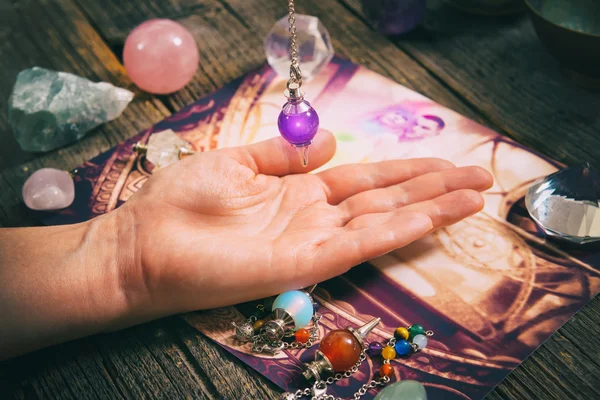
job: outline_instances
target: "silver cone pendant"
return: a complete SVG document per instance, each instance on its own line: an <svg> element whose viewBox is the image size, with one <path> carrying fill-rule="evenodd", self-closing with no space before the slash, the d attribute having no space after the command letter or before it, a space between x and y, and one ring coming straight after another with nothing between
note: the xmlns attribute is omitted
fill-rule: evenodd
<svg viewBox="0 0 600 400"><path fill-rule="evenodd" d="M548 235L579 244L594 242L600 240L600 209L599 205L600 191L600 174L587 163L582 165L566 168L537 181L526 192L525 202L528 212L534 220Z"/></svg>

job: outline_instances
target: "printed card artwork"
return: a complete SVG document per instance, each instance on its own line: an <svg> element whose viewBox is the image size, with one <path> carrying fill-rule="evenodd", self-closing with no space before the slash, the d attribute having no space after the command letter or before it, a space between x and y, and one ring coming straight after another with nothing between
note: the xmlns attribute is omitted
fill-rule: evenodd
<svg viewBox="0 0 600 400"><path fill-rule="evenodd" d="M523 200L526 189L535 179L554 172L560 165L533 152L384 77L337 57L316 79L305 84L306 97L320 114L321 127L334 133L339 147L335 156L324 168L347 163L418 157L441 157L460 165L478 165L491 171L496 185L485 193L486 206L481 213L402 249L359 266L344 275L320 284L314 293L322 314L321 337L330 330L363 324L375 316L383 319L367 340L385 341L396 327L419 323L436 332L426 349L410 357L393 360L397 379L422 381L430 399L480 399L565 322L600 291L599 259L597 253L581 251L566 252L544 238L525 210ZM283 102L284 81L267 66L188 106L172 116L80 167L76 177L76 203L59 213L40 215L47 224L64 224L88 219L115 209L135 193L150 176L153 167L132 152L133 143L146 141L152 133L172 129L199 151L247 144L278 136L276 121ZM285 351L276 356L258 355L234 340L232 322L242 323L256 305L253 303L185 315L185 320L288 392L307 386L301 374L302 363L313 359L316 348ZM367 359L356 374L331 388L329 393L346 398L378 372L381 359ZM375 397L370 391L365 398Z"/></svg>

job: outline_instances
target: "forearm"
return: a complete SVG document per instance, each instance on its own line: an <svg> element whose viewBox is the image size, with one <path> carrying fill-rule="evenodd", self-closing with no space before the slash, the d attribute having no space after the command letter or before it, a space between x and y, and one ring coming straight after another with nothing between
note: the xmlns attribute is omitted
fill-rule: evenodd
<svg viewBox="0 0 600 400"><path fill-rule="evenodd" d="M0 229L0 359L5 359L46 346L73 339L112 328L123 316L127 308L127 301L120 282L118 250L117 218L106 216L82 224L52 227Z"/></svg>

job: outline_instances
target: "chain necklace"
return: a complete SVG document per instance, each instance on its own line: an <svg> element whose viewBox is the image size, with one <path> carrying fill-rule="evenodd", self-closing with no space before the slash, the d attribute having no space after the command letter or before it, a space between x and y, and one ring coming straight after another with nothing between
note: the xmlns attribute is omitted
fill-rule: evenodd
<svg viewBox="0 0 600 400"><path fill-rule="evenodd" d="M302 84L302 77L298 57L297 38L295 22L295 7L294 0L288 0L288 17L290 37L290 55L291 59L290 72L290 79L288 82L288 91L291 84L296 83L298 84L298 89Z"/></svg>
<svg viewBox="0 0 600 400"><path fill-rule="evenodd" d="M320 380L314 383L312 387L301 390L291 393L284 393L282 396L282 400L289 400L300 399L307 397L313 400L344 400L344 399L327 394L327 387L343 379L350 378L353 374L357 372L362 364L367 358L365 350L364 348L360 355L358 362L351 368L343 373L338 373L333 376L329 377L325 380ZM376 380L372 380L369 382L362 385L354 394L352 399L357 400L363 396L371 389L385 386L390 380L389 376L384 376Z"/></svg>
<svg viewBox="0 0 600 400"><path fill-rule="evenodd" d="M300 156L302 166L306 167L308 164L308 149L319 129L319 118L315 109L304 99L304 95L301 89L302 83L302 77L299 60L298 39L296 25L296 17L295 4L294 0L288 0L288 16L290 39L290 77L287 83L287 88L284 93L288 101L284 105L278 118L278 126L281 136L295 148Z"/></svg>

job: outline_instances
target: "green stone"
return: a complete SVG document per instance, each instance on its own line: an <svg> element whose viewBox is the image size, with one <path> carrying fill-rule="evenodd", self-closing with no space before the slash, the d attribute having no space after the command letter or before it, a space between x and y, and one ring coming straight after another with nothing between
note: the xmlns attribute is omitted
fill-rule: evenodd
<svg viewBox="0 0 600 400"><path fill-rule="evenodd" d="M414 324L416 325L412 325L409 329L409 340L411 340L417 335L421 334L425 335L425 331L426 332L423 326L419 324Z"/></svg>
<svg viewBox="0 0 600 400"><path fill-rule="evenodd" d="M80 139L88 132L99 125L117 118L133 98L133 93L105 82L96 83L69 73L53 71L38 67L22 70L18 75L8 105L8 118L14 135L21 148L26 151L36 152L47 151L64 146Z"/></svg>
<svg viewBox="0 0 600 400"><path fill-rule="evenodd" d="M408 380L391 384L383 389L375 398L374 400L427 400L427 395L424 386L418 382Z"/></svg>

